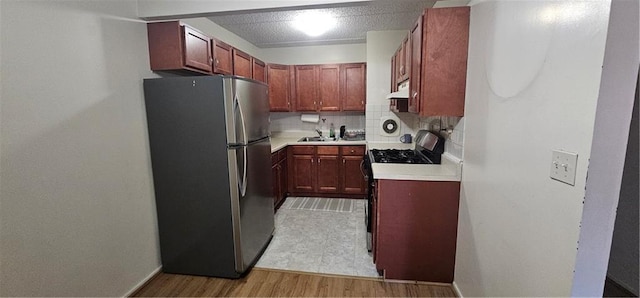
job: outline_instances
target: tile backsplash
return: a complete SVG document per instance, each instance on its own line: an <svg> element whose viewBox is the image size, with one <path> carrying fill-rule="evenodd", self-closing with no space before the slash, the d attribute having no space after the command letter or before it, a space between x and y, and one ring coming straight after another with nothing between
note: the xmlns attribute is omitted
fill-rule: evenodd
<svg viewBox="0 0 640 298"><path fill-rule="evenodd" d="M388 137L380 135L381 125L380 118L386 116L396 116L400 121L400 135L407 134L415 135L418 130L423 129L438 131L445 129L450 132L445 142L445 151L454 156L463 159L464 117L437 116L427 117L422 117L409 113L394 113L389 111L388 102L383 104L366 104L366 114L355 112L324 112L319 114L321 119L326 118L325 123L310 123L302 122L300 118L302 113L280 112L282 113L271 113L271 132L294 131L305 131L314 132L314 128L319 128L323 126L323 131L328 135L330 123L334 123L335 129L337 134L341 125L346 125L347 130L360 130L364 129L366 132L366 140L372 142L399 142L399 136Z"/></svg>
<svg viewBox="0 0 640 298"><path fill-rule="evenodd" d="M319 113L321 119L325 118L326 120L323 125L322 119L319 123L309 123L301 121L301 113L294 113L288 112L276 113L274 112L270 114L271 116L271 132L292 131L306 131L313 132L317 128L322 128L323 131L328 132L331 123L333 123L337 134L341 125L345 125L347 130L360 130L365 129L365 115L357 112L323 112Z"/></svg>

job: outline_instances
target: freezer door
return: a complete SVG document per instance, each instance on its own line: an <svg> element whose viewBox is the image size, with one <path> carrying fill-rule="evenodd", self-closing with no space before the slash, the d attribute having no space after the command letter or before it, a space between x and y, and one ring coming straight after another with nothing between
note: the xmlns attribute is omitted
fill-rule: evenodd
<svg viewBox="0 0 640 298"><path fill-rule="evenodd" d="M230 145L243 145L263 138L269 136L270 117L270 111L267 85L251 80L232 77L225 77L227 106L231 107L231 110L227 109L228 113L233 116L228 118L232 120L228 128L228 136Z"/></svg>
<svg viewBox="0 0 640 298"><path fill-rule="evenodd" d="M236 244L236 271L241 274L254 263L271 239L274 228L274 221L271 167L271 146L268 138L247 146L236 147L229 150L230 160L236 161L234 167L236 184L233 193L235 193L233 205L234 231L234 237Z"/></svg>

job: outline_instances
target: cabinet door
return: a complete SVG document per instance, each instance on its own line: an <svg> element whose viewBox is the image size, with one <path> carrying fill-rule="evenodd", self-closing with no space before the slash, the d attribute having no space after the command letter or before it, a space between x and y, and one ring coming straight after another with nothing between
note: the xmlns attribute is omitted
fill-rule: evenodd
<svg viewBox="0 0 640 298"><path fill-rule="evenodd" d="M267 83L266 82L266 66L264 62L258 59L252 57L252 68L253 66L252 73L253 79L259 81Z"/></svg>
<svg viewBox="0 0 640 298"><path fill-rule="evenodd" d="M212 72L210 38L199 32L187 26L182 26L184 39L184 60L185 66L191 67L208 72Z"/></svg>
<svg viewBox="0 0 640 298"><path fill-rule="evenodd" d="M419 113L420 109L420 96L422 61L422 30L423 18L421 15L412 28L411 33L411 73L409 79L409 88L408 111L414 113Z"/></svg>
<svg viewBox="0 0 640 298"><path fill-rule="evenodd" d="M285 199L287 195L288 177L287 163L286 159L282 160L281 160L279 164L280 168L280 173L279 171L280 179L280 186L279 184L280 189L280 193L279 193L281 201Z"/></svg>
<svg viewBox="0 0 640 298"><path fill-rule="evenodd" d="M344 111L365 111L366 93L366 63L358 63L356 64L345 64L341 65L342 71L342 98L343 102L342 105Z"/></svg>
<svg viewBox="0 0 640 298"><path fill-rule="evenodd" d="M292 172L290 173L291 181L290 179L291 185L289 185L291 192L307 192L305 193L315 192L315 182L316 174L315 155L299 155L295 154L287 161Z"/></svg>
<svg viewBox="0 0 640 298"><path fill-rule="evenodd" d="M408 80L411 74L412 58L412 49L410 41L411 41L411 37L410 33L404 41L403 40L403 45L402 47L404 51L403 57L404 56L405 57L404 64L403 66L404 70L402 78L402 81Z"/></svg>
<svg viewBox="0 0 640 298"><path fill-rule="evenodd" d="M279 180L281 176L280 173L280 168L279 164L274 164L276 165L272 165L272 171L273 191L272 189L273 196L273 200L274 208L275 210L279 202L281 190L280 187L281 184Z"/></svg>
<svg viewBox="0 0 640 298"><path fill-rule="evenodd" d="M421 116L431 116L435 115L456 116L460 117L464 115L468 46L469 24L469 7L452 7L444 9L429 9L424 15L423 25L422 56L422 68L419 95L419 112Z"/></svg>
<svg viewBox="0 0 640 298"><path fill-rule="evenodd" d="M237 49L233 48L232 50L233 56L233 74L239 76L248 78L252 78L252 63L251 61L252 57L248 54L243 52Z"/></svg>
<svg viewBox="0 0 640 298"><path fill-rule="evenodd" d="M391 58L391 89L390 87L391 92L393 92L397 91L398 86L397 85L396 68L396 55L393 55Z"/></svg>
<svg viewBox="0 0 640 298"><path fill-rule="evenodd" d="M296 107L297 111L317 111L317 76L316 67L312 65L295 65L295 98L297 102Z"/></svg>
<svg viewBox="0 0 640 298"><path fill-rule="evenodd" d="M213 57L213 72L219 74L233 75L233 67L232 60L233 62L232 53L232 47L229 45L219 40L214 38L212 39Z"/></svg>
<svg viewBox="0 0 640 298"><path fill-rule="evenodd" d="M291 111L290 90L290 81L289 66L274 64L269 64L267 67L267 80L269 88L269 92L270 110L274 112L282 112Z"/></svg>
<svg viewBox="0 0 640 298"><path fill-rule="evenodd" d="M322 111L339 111L341 107L340 104L340 69L339 65L320 65L318 68L318 91L319 109Z"/></svg>
<svg viewBox="0 0 640 298"><path fill-rule="evenodd" d="M343 166L342 173L344 178L343 183L342 192L349 194L365 194L365 179L361 171L361 164L363 160L363 156L342 156L342 162Z"/></svg>
<svg viewBox="0 0 640 298"><path fill-rule="evenodd" d="M339 155L318 155L317 160L317 192L322 193L337 193L339 188L339 176L338 174L340 170L339 163Z"/></svg>

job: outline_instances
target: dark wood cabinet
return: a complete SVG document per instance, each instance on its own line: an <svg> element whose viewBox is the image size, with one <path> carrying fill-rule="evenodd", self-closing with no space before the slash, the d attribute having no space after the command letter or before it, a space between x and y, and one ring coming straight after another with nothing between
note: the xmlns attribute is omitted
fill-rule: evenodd
<svg viewBox="0 0 640 298"><path fill-rule="evenodd" d="M291 90L290 67L291 66L275 64L267 64L267 81L269 88L270 111L275 112L285 112L292 111L291 98L290 92Z"/></svg>
<svg viewBox="0 0 640 298"><path fill-rule="evenodd" d="M266 75L266 64L262 61L254 57L252 57L252 68L253 66L252 73L253 79L259 81L266 83L267 82Z"/></svg>
<svg viewBox="0 0 640 298"><path fill-rule="evenodd" d="M351 64L319 65L298 65L294 66L294 74L295 80L294 87L295 111L364 111L366 98L366 63L353 63Z"/></svg>
<svg viewBox="0 0 640 298"><path fill-rule="evenodd" d="M376 194L374 198L374 224L373 228L374 242L374 256L377 270L384 271L386 279L412 280L449 283L453 282L456 245L460 182L434 181L376 180Z"/></svg>
<svg viewBox="0 0 640 298"><path fill-rule="evenodd" d="M396 52L394 56L395 66L394 68L395 70L392 76L395 80L396 84L404 81L409 78L410 58L410 51L411 53L410 44L410 39L408 35L400 45Z"/></svg>
<svg viewBox="0 0 640 298"><path fill-rule="evenodd" d="M469 7L442 8L426 9L411 30L411 67L409 101L409 111L424 116L464 116L464 108L468 47L469 25Z"/></svg>
<svg viewBox="0 0 640 298"><path fill-rule="evenodd" d="M337 193L340 185L339 148L338 146L316 146L317 154L317 169L316 176L317 178L316 193Z"/></svg>
<svg viewBox="0 0 640 298"><path fill-rule="evenodd" d="M252 57L248 54L235 48L232 49L233 63L233 75L240 76L248 78L252 78Z"/></svg>
<svg viewBox="0 0 640 298"><path fill-rule="evenodd" d="M213 73L220 74L233 75L233 62L232 47L229 45L217 39L213 38L212 41L213 63Z"/></svg>
<svg viewBox="0 0 640 298"><path fill-rule="evenodd" d="M286 197L287 193L287 188L288 178L287 171L286 148L273 153L272 154L272 170L273 184L274 206L274 210L280 207L280 206Z"/></svg>
<svg viewBox="0 0 640 298"><path fill-rule="evenodd" d="M340 65L317 65L318 77L317 89L318 103L317 108L321 111L341 111L340 82Z"/></svg>
<svg viewBox="0 0 640 298"><path fill-rule="evenodd" d="M341 172L342 182L340 190L340 193L353 194L359 194L363 195L366 194L366 183L362 169L362 165L365 148L364 146L340 146L342 165Z"/></svg>
<svg viewBox="0 0 640 298"><path fill-rule="evenodd" d="M317 111L317 68L313 65L294 65L295 79L295 94L294 98L296 102L296 111Z"/></svg>
<svg viewBox="0 0 640 298"><path fill-rule="evenodd" d="M354 63L352 64L341 64L341 85L342 111L364 111L366 102L366 63Z"/></svg>
<svg viewBox="0 0 640 298"><path fill-rule="evenodd" d="M184 71L184 70L206 74L212 73L212 60L210 38L195 29L183 24L178 21L172 21L168 22L147 23L150 64L151 70L156 71Z"/></svg>
<svg viewBox="0 0 640 298"><path fill-rule="evenodd" d="M366 194L366 184L363 174L360 169L366 146L342 146L322 145L320 146L291 146L288 159L289 173L289 191L292 195L315 196L340 196L360 198Z"/></svg>

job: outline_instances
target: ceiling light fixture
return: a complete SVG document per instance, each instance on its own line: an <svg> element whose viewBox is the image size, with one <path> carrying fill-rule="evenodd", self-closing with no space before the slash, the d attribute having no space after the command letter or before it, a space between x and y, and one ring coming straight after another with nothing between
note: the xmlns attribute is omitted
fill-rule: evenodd
<svg viewBox="0 0 640 298"><path fill-rule="evenodd" d="M336 26L336 20L333 16L329 14L316 11L308 11L297 15L293 22L293 27L301 31L310 36L314 37L319 36L323 34Z"/></svg>

